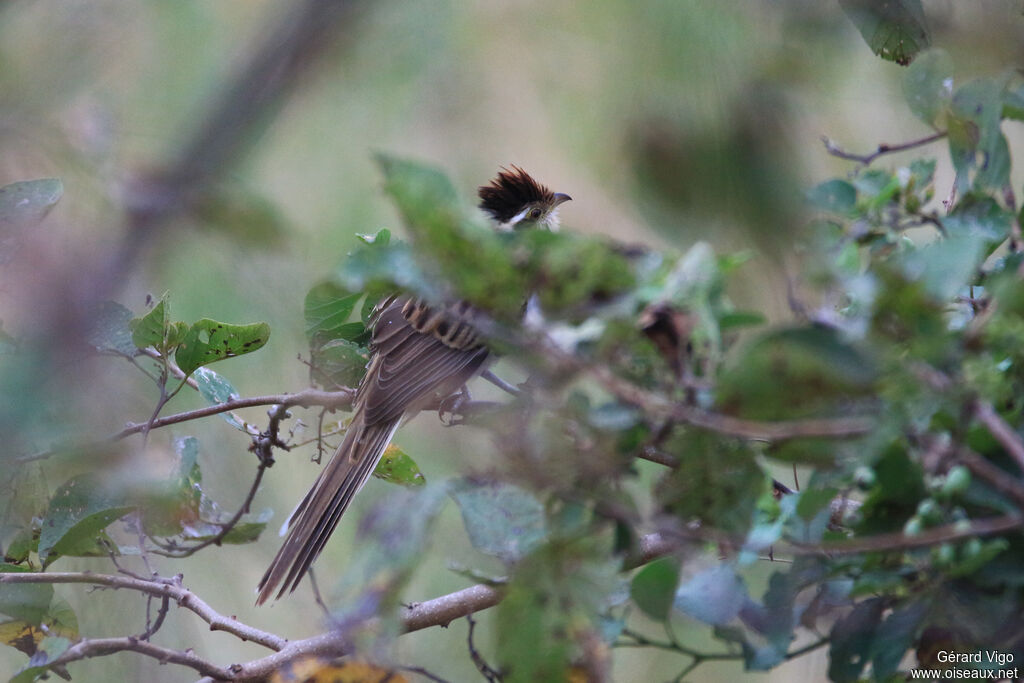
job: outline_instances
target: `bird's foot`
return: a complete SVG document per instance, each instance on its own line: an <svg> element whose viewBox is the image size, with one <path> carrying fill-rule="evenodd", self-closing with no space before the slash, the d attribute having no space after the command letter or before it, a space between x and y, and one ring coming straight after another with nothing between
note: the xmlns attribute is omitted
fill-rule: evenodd
<svg viewBox="0 0 1024 683"><path fill-rule="evenodd" d="M441 400L438 409L438 416L441 422L446 426L454 426L464 423L464 417L460 412L462 407L471 400L470 392L465 385L460 390L449 395Z"/></svg>

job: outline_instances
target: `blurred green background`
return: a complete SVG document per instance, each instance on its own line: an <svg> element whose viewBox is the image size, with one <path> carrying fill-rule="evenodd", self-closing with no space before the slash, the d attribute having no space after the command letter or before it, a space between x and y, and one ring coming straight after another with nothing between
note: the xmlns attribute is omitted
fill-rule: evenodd
<svg viewBox="0 0 1024 683"><path fill-rule="evenodd" d="M147 296L169 291L176 320L269 321L273 334L265 350L216 366L244 396L298 390L307 384L301 300L312 284L329 274L360 233L401 226L382 193L372 154L380 150L430 161L450 173L468 201L500 165L517 164L575 200L562 209L564 228L682 249L701 239L724 251L752 248L757 252L732 293L742 307L764 310L777 321L788 318L784 270L791 268L801 189L850 166L826 155L819 139L825 134L853 152L928 134L908 113L901 94L901 67L876 59L835 2L803 0L488 2L369 3L344 23L337 42L204 201L200 209L175 222L142 252L134 270L115 274L118 301L141 314ZM114 248L122 236L124 187L135 175L160 166L201 122L205 108L286 4L255 0L40 0L0 2L0 184L51 175L63 179L66 195L44 225L32 233L0 294L0 317L11 334L32 327L42 300L59 307L63 292L39 272L66 273ZM159 561L162 574L185 573L185 583L220 611L292 639L322 630L321 613L305 590L269 608L253 609L254 587L279 543L269 532L256 544L209 549L190 561ZM1024 62L1021 4L1015 0L925 1L933 43L951 52L961 81ZM156 393L123 361L100 358L68 371L58 420L94 437L148 417ZM255 467L244 438L214 418L153 434L154 448L187 433L200 437L207 492L231 510L241 501ZM396 438L432 479L487 467L488 437L467 429L446 430L425 414ZM471 550L453 505L443 512L432 551L405 596L423 600L467 585L446 568L452 562L500 572ZM395 661L424 667L454 682L479 678L465 650L465 621L400 638ZM142 602L134 595L60 587L79 615L82 634L100 636L142 631ZM263 656L264 650L208 629L182 610L173 614L157 640L225 663ZM275 510L275 529L315 476L307 448L279 456L255 503ZM75 681L191 681L191 672L127 654L74 664ZM652 681L672 678L682 663L644 650L615 652L615 680ZM352 523L343 524L316 567L323 588L355 552ZM819 653L750 679L823 681L827 662ZM741 672L738 663L709 663L690 676L693 681L734 680ZM15 672L25 657L8 648L0 649L0 676ZM109 570L109 561L64 560L59 568ZM356 515L385 484L374 479L354 505ZM200 406L199 397L182 394L164 412ZM700 626L681 635L694 648L709 645ZM307 425L300 435L315 435L316 414L295 412ZM490 631L484 614L478 642L487 654ZM640 463L643 478L657 476L658 465ZM937 187L948 187L951 171L940 167ZM265 420L261 409L247 413L256 424ZM110 461L146 467L147 459ZM1012 150L1022 141L1008 130Z"/></svg>

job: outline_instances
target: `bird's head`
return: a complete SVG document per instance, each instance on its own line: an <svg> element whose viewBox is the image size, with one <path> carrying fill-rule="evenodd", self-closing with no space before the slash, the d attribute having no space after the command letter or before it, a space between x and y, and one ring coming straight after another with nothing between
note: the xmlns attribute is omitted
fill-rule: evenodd
<svg viewBox="0 0 1024 683"><path fill-rule="evenodd" d="M513 165L510 170L502 168L495 179L488 184L480 187L478 193L481 200L479 206L495 220L499 230L511 231L526 228L542 228L554 231L559 227L558 206L571 199L567 194L551 192L548 188L540 184L522 169Z"/></svg>

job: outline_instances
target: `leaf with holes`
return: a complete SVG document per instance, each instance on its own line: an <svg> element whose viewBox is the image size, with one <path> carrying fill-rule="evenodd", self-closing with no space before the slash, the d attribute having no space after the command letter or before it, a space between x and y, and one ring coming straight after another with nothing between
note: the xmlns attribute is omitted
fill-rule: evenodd
<svg viewBox="0 0 1024 683"><path fill-rule="evenodd" d="M843 11L860 32L864 40L875 54L884 59L903 65L909 64L921 50L929 46L930 40L926 27L924 11L920 0L840 0L839 4Z"/></svg>
<svg viewBox="0 0 1024 683"><path fill-rule="evenodd" d="M257 323L242 325L229 324L203 318L189 328L175 354L175 359L180 367L188 376L200 367L221 360L242 355L259 349L266 343L270 334L269 324Z"/></svg>
<svg viewBox="0 0 1024 683"><path fill-rule="evenodd" d="M417 464L410 456L393 444L390 444L384 452L373 473L377 478L404 486L410 486L417 487L425 485L426 481Z"/></svg>

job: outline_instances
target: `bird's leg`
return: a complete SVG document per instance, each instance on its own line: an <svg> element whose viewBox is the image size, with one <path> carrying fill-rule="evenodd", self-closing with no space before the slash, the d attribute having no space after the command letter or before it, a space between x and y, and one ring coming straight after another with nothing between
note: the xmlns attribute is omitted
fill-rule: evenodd
<svg viewBox="0 0 1024 683"><path fill-rule="evenodd" d="M467 386L463 385L459 390L449 395L441 400L438 407L438 417L445 426L454 426L462 422L459 412L462 407L471 400L470 393Z"/></svg>
<svg viewBox="0 0 1024 683"><path fill-rule="evenodd" d="M489 370L485 370L481 373L480 377L488 381L499 388L514 396L518 396L522 393L520 388L513 385L502 379Z"/></svg>

